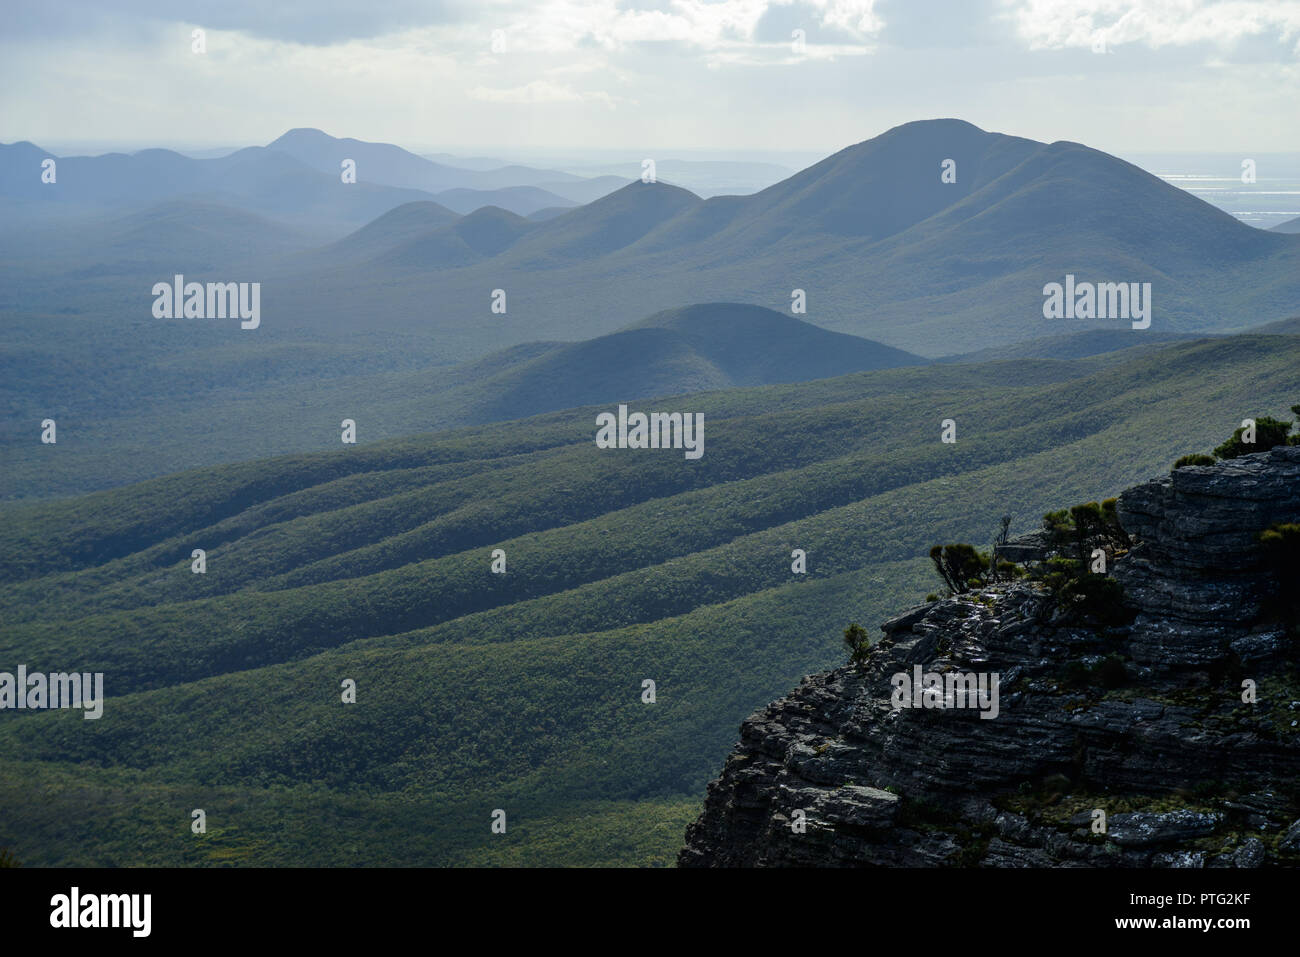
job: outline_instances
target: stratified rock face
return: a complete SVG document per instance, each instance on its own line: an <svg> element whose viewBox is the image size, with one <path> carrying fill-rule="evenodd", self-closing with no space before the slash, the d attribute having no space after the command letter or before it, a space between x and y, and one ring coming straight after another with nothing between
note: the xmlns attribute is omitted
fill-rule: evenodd
<svg viewBox="0 0 1300 957"><path fill-rule="evenodd" d="M1111 569L1136 617L1127 626L1099 627L1064 616L1042 586L1019 581L932 603L887 622L866 663L805 678L797 689L748 718L720 777L710 784L704 812L688 829L681 866L1108 866L1245 867L1300 864L1300 684L1295 636L1276 617L1279 575L1266 564L1257 534L1272 523L1300 521L1300 447L1283 447L1211 466L1189 467L1123 493L1118 514L1136 546ZM915 676L920 673L998 676L998 693L970 707L896 707L893 699L895 675ZM1243 702L1245 680L1255 683L1257 702ZM897 703L921 703L909 689Z"/></svg>
<svg viewBox="0 0 1300 957"><path fill-rule="evenodd" d="M1260 453L1213 465L1178 469L1170 477L1127 490L1119 499L1120 518L1127 532L1143 543L1115 571L1131 602L1141 609L1129 646L1134 659L1157 668L1175 668L1221 660L1229 649L1248 662L1278 657L1284 637L1278 628L1242 628L1261 619L1264 602L1276 586L1262 562L1257 533L1277 521L1295 521L1300 512L1300 447L1280 447L1269 453Z"/></svg>

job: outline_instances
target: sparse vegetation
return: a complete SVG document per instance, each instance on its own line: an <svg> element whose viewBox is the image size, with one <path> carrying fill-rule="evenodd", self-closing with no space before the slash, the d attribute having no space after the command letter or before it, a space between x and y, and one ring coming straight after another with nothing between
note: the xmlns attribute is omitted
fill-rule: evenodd
<svg viewBox="0 0 1300 957"><path fill-rule="evenodd" d="M1062 551L1073 551L1075 558L1081 563L1091 563L1093 550L1100 547L1106 554L1108 560L1127 549L1131 544L1118 519L1117 498L1109 498L1100 503L1094 501L1047 513L1044 517L1044 528L1053 544Z"/></svg>
<svg viewBox="0 0 1300 957"><path fill-rule="evenodd" d="M1239 426L1229 439L1214 449L1214 455L1220 459L1229 459L1252 453L1267 451L1275 447L1287 444L1292 422L1275 419L1269 416L1260 416L1255 421L1254 429L1255 433L1253 442L1245 441L1247 427Z"/></svg>
<svg viewBox="0 0 1300 957"><path fill-rule="evenodd" d="M998 578L1004 580L1010 580L1025 577L1027 573L1025 568L1013 562L1002 560L997 562Z"/></svg>
<svg viewBox="0 0 1300 957"><path fill-rule="evenodd" d="M1069 617L1105 626L1123 625L1132 619L1132 612L1124 603L1124 592L1119 582L1107 575L1090 572L1088 564L1072 558L1055 557L1034 570L1033 575L1046 586L1055 598L1058 605Z"/></svg>
<svg viewBox="0 0 1300 957"><path fill-rule="evenodd" d="M980 587L990 566L990 558L987 553L980 552L969 544L959 543L932 547L929 554L935 569L948 588L951 594L963 594L971 589Z"/></svg>
<svg viewBox="0 0 1300 957"><path fill-rule="evenodd" d="M1186 454L1175 461L1174 470L1191 465L1195 466L1212 465L1218 460L1226 460L1253 453L1267 451L1278 446L1300 444L1300 432L1290 434L1295 421L1277 419L1264 415L1255 419L1253 441L1246 441L1248 427L1244 425L1235 429L1231 437L1215 448L1212 456L1201 453ZM1300 404L1291 405L1291 411L1296 417L1296 421L1300 421Z"/></svg>
<svg viewBox="0 0 1300 957"><path fill-rule="evenodd" d="M1277 523L1260 533L1259 539L1270 562L1277 570L1284 585L1300 591L1300 523Z"/></svg>
<svg viewBox="0 0 1300 957"><path fill-rule="evenodd" d="M870 652L870 643L867 631L855 621L843 632L843 641L849 652L849 660L854 666L861 667L865 662Z"/></svg>
<svg viewBox="0 0 1300 957"><path fill-rule="evenodd" d="M1100 503L1094 501L1047 513L1044 517L1044 529L1059 552L1031 573L1046 586L1068 616L1105 626L1125 624L1133 615L1125 606L1122 586L1106 573L1113 560L1126 552L1131 543L1118 518L1117 499L1109 498Z"/></svg>
<svg viewBox="0 0 1300 957"><path fill-rule="evenodd" d="M1277 595L1275 601L1279 614L1294 631L1300 623L1300 523L1277 523L1260 533L1259 539L1268 563L1275 573L1277 581Z"/></svg>

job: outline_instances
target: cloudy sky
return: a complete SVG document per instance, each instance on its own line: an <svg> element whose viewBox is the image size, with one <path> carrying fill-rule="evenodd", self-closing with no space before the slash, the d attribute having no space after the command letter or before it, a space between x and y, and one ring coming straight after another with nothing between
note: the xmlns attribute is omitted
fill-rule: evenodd
<svg viewBox="0 0 1300 957"><path fill-rule="evenodd" d="M825 153L913 119L955 115L989 129L1045 140L1070 139L1119 153L1148 150L1300 151L1300 0L1081 0L428 0L70 0L7 5L0 47L0 141L85 142L192 147L264 144L295 125L430 150L712 149ZM195 29L205 31L206 53L192 52Z"/></svg>

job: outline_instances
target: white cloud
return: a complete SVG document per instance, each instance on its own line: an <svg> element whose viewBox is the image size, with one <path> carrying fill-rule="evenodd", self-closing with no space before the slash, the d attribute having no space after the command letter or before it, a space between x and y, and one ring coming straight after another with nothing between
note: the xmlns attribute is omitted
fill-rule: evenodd
<svg viewBox="0 0 1300 957"><path fill-rule="evenodd" d="M1017 35L1033 49L1090 48L1099 36L1108 44L1139 43L1153 49L1206 43L1227 45L1245 38L1273 35L1285 42L1296 41L1296 52L1300 53L1300 2L1293 0L1115 0L1005 0L1005 12L1014 25Z"/></svg>
<svg viewBox="0 0 1300 957"><path fill-rule="evenodd" d="M1296 150L1300 128L1289 122L1300 86L1300 59L1290 51L1300 34L1300 0L1262 2L957 0L891 8L882 0L442 0L455 15L376 24L361 34L334 23L309 41L280 37L290 30L208 26L208 54L190 54L190 22L150 19L123 29L88 29L55 35L0 32L0 140L225 146L267 142L293 126L317 126L331 133L433 148L513 146L597 149L650 143L831 151L905 121L930 116L961 116L983 126L1047 140L1065 138L1113 149L1214 148L1236 142L1255 150ZM1143 56L1042 56L1035 49L1088 49L1098 28ZM979 41L935 46L929 36L948 27ZM789 33L795 27L808 31L803 53L792 50ZM505 49L492 52L492 31L504 31Z"/></svg>
<svg viewBox="0 0 1300 957"><path fill-rule="evenodd" d="M602 91L578 91L567 85L537 80L520 86L509 88L497 88L477 86L467 90L466 95L471 99L494 103L531 104L586 102L599 102L611 107L615 106L615 98Z"/></svg>
<svg viewBox="0 0 1300 957"><path fill-rule="evenodd" d="M769 11L796 4L814 12L821 26L832 27L865 44L883 30L884 23L874 11L875 0L680 0L670 0L665 9L638 9L613 0L546 0L526 5L521 9L503 7L485 10L482 18L505 32L511 49L529 52L563 52L593 47L612 52L641 44L672 44L706 53L754 44L757 26Z"/></svg>
<svg viewBox="0 0 1300 957"><path fill-rule="evenodd" d="M724 66L795 66L816 61L833 61L842 56L862 56L871 53L874 48L862 45L834 44L808 42L799 52L793 51L791 43L737 44L721 48L709 54L707 64L711 70Z"/></svg>

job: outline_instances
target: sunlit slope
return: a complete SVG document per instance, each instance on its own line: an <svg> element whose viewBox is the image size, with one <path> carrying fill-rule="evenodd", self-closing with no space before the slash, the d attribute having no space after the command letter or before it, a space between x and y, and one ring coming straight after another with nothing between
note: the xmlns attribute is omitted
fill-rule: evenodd
<svg viewBox="0 0 1300 957"><path fill-rule="evenodd" d="M186 473L84 498L14 510L0 535L4 582L0 589L0 668L103 670L109 699L98 722L73 713L4 713L0 722L0 840L28 863L665 863L746 714L841 655L838 632L852 619L873 626L937 587L924 554L934 541L987 542L1004 511L1024 531L1046 510L1101 496L1164 470L1179 453L1210 448L1248 414L1280 414L1294 402L1300 339L1256 335L1173 345L1157 353L1062 362L1035 360L886 370L809 383L691 396L653 406L706 413L705 456L596 449L592 408L459 432ZM187 830L191 808L205 807L213 830L201 840ZM511 815L507 835L489 833L492 808ZM189 572L193 547L208 549L207 574ZM807 550L808 575L790 573L791 549ZM957 444L939 443L941 419L958 421ZM507 574L490 574L491 549L506 549ZM357 704L340 703L343 679L357 681ZM656 703L642 703L643 680L656 682Z"/></svg>

